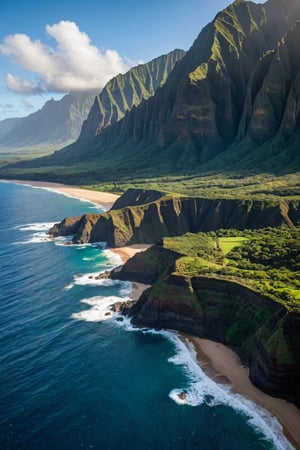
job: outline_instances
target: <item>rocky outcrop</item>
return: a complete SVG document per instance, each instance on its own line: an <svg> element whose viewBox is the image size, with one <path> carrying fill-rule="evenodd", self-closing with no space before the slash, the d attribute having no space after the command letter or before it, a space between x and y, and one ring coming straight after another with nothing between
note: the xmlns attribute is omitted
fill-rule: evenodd
<svg viewBox="0 0 300 450"><path fill-rule="evenodd" d="M286 398L294 402L300 407L300 393L298 383L300 372L299 332L300 314L295 312L288 312L283 305L263 296L240 284L223 279L204 277L185 277L175 274L171 274L157 282L149 289L143 293L140 299L130 311L134 324L159 328L168 328L187 332L197 336L221 342L233 348L250 367L250 379L256 386L273 395Z"/></svg>
<svg viewBox="0 0 300 450"><path fill-rule="evenodd" d="M51 236L61 236L70 235L70 227L72 231L74 243L105 242L111 247L118 247L130 244L153 244L165 236L178 236L190 232L209 231L223 228L250 229L271 226L279 226L284 223L291 226L300 221L299 202L278 202L214 199L195 198L166 195L157 200L144 204L124 207L120 209L113 209L106 213L98 214L87 214L79 218L64 219L60 224L56 224L49 232ZM139 191L134 191L137 199ZM122 198L118 201L122 203Z"/></svg>
<svg viewBox="0 0 300 450"><path fill-rule="evenodd" d="M164 247L162 243L158 243L145 252L137 253L132 257L122 266L116 268L111 271L109 276L113 279L117 279L127 281L137 281L146 284L153 284L161 276L180 255L179 253Z"/></svg>

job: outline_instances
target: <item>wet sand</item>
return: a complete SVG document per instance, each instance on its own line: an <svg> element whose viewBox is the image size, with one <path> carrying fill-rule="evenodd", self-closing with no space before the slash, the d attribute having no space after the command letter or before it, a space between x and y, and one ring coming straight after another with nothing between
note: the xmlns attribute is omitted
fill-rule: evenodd
<svg viewBox="0 0 300 450"><path fill-rule="evenodd" d="M217 382L230 384L233 390L269 410L279 421L283 427L284 434L290 442L294 445L296 449L300 449L300 410L293 404L282 399L276 398L266 394L254 386L249 379L249 369L242 364L238 356L230 349L223 344L200 338L188 336L184 336L184 339L188 339L194 345L200 365L207 374Z"/></svg>

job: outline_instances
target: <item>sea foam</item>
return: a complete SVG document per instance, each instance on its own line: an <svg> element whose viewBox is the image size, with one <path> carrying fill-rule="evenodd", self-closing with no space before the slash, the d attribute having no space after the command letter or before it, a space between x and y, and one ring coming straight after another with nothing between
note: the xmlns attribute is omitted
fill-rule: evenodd
<svg viewBox="0 0 300 450"><path fill-rule="evenodd" d="M125 297L111 296L106 297L100 296L97 296L89 298L83 299L82 298L81 303L88 305L93 307L91 308L71 315L72 318L82 320L89 322L101 322L113 318L117 313L111 310L112 305L117 303L126 301Z"/></svg>
<svg viewBox="0 0 300 450"><path fill-rule="evenodd" d="M187 383L184 386L172 389L169 396L177 405L187 405L193 407L204 404L210 407L214 407L218 405L225 405L230 407L247 418L247 422L256 431L262 433L268 441L272 443L277 450L293 450L294 448L284 435L282 427L277 418L264 408L233 391L229 385L219 384L207 376L201 367L197 359L197 355L193 345L191 342L184 343L175 332L165 330L143 329L133 326L129 318L124 317L123 322L115 322L120 326L124 327L127 331L140 332L147 334L160 335L171 341L175 348L175 354L168 359L168 362L175 365L181 366L188 379Z"/></svg>
<svg viewBox="0 0 300 450"><path fill-rule="evenodd" d="M47 222L43 223L33 223L21 225L15 228L21 231L47 231L56 223L54 222Z"/></svg>
<svg viewBox="0 0 300 450"><path fill-rule="evenodd" d="M211 407L221 404L229 406L240 413L247 417L247 421L255 430L260 432L279 450L290 450L294 448L285 437L282 430L282 427L276 418L270 412L251 401L236 393L227 385L218 384L207 376L203 371L199 365L194 347L191 343L187 345L181 341L175 333L169 332L161 332L175 344L176 354L168 359L169 362L181 366L190 379L188 386L173 389L169 394L170 398L180 405L185 404L185 405L196 406L204 403Z"/></svg>

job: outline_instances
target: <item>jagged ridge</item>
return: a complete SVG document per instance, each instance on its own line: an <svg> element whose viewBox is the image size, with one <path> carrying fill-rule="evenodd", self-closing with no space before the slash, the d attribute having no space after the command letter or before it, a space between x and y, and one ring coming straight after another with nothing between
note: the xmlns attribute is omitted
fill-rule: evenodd
<svg viewBox="0 0 300 450"><path fill-rule="evenodd" d="M108 127L87 146L83 145L77 153L67 149L57 153L53 158L41 160L38 165L50 165L60 163L71 165L81 161L97 161L98 167L104 170L121 170L158 168L160 172L192 169L211 170L237 167L241 168L282 169L283 163L295 169L299 166L298 145L300 132L298 114L299 94L299 53L293 50L299 40L299 25L295 25L300 16L300 3L296 0L270 0L264 5L241 1L235 2L216 16L215 20L204 28L189 51L176 65L162 88L157 90L155 95L134 108L119 122ZM93 172L93 176L101 178L101 174ZM294 27L283 40L281 37ZM35 161L24 166L36 165ZM279 87L282 92L276 93Z"/></svg>
<svg viewBox="0 0 300 450"><path fill-rule="evenodd" d="M96 98L87 119L83 124L79 138L79 142L89 140L100 134L103 129L123 118L126 112L139 105L143 99L147 99L153 96L158 87L162 86L166 81L176 62L184 56L185 52L177 49L167 54L159 57L145 64L141 64L131 69L125 74L120 74L108 82L102 91Z"/></svg>

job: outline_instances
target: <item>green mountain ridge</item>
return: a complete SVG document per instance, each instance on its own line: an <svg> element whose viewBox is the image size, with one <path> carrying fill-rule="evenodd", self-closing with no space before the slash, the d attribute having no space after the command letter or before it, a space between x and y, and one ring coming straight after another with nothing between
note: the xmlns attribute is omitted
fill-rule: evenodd
<svg viewBox="0 0 300 450"><path fill-rule="evenodd" d="M19 164L26 173L34 174L33 168L39 168L39 172L55 180L55 172L60 176L80 173L83 178L87 176L98 181L111 172L120 176L137 171L141 173L181 173L187 170L196 172L223 171L235 169L277 171L289 168L293 171L299 170L298 144L300 139L298 111L299 95L299 56L296 50L299 39L300 3L295 0L269 0L264 5L245 1L235 2L216 16L215 20L203 29L189 51L175 66L164 85L150 98L141 102L139 106L133 108L118 122L101 129L101 133L86 143L79 141L47 158ZM12 169L6 168L6 174Z"/></svg>
<svg viewBox="0 0 300 450"><path fill-rule="evenodd" d="M109 81L100 94L96 97L93 105L87 118L83 124L79 139L79 143L91 140L104 129L123 118L127 111L140 104L143 99L147 99L154 95L155 91L165 83L176 62L184 56L185 52L177 49L167 54L160 56L145 64L141 64L132 68L126 74L120 74Z"/></svg>
<svg viewBox="0 0 300 450"><path fill-rule="evenodd" d="M127 112L138 106L145 99L147 99L154 95L157 89L165 83L170 72L178 60L184 56L185 52L178 49L154 59L148 63L141 64L131 69L126 74L120 74L109 81L102 91L95 99L92 107L86 120L83 124L79 138L76 142L64 148L48 158L32 162L36 167L44 165L48 161L52 162L52 159L66 162L84 159L85 149L93 146L94 140L101 136L110 126L113 126L123 118Z"/></svg>

